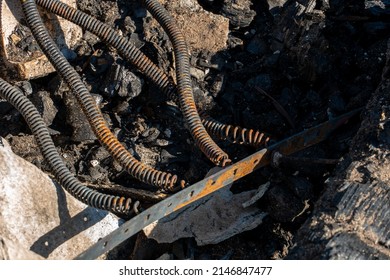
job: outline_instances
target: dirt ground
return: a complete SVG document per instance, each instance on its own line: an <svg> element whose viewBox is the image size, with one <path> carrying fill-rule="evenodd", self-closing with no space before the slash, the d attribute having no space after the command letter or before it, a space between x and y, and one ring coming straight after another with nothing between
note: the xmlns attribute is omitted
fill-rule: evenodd
<svg viewBox="0 0 390 280"><path fill-rule="evenodd" d="M372 1L266 1L198 0L198 4L209 13L221 18L219 34L227 39L220 47L209 34L215 31L215 27L208 25L213 31L197 28L207 41L202 40L201 46L191 45L192 80L195 98L199 107L219 121L261 130L270 134L274 142L357 108L365 107L383 80L383 70L386 64L390 26L388 20L390 3L383 1L385 9L369 5ZM357 117L327 140L293 156L317 159L339 159L339 166L297 161L277 167L266 167L235 183L231 190L235 192L256 188L269 181L270 188L256 206L269 214L260 226L215 245L197 246L192 239L183 239L171 244L160 244L144 238L141 233L109 256L113 258L153 259L165 254L174 259L281 259L287 257L296 242L304 247L299 230L309 222L323 194L327 192L329 178L337 177L350 154L351 147L357 149L375 139L354 138L361 126L361 118ZM177 106L165 100L160 90L109 47L89 32L85 32L82 38L69 55L69 59L98 101L106 119L121 142L141 161L154 167L179 174L190 183L195 183L204 177L212 165L195 146ZM155 191L152 187L141 184L127 175L100 145L88 127L77 103L57 73L42 78L16 83L41 111L60 153L73 173L84 182L109 188L114 184ZM78 8L114 27L133 42L158 65L173 77L174 65L171 45L167 36L146 11L140 1L110 0L77 0ZM16 153L49 173L48 169L29 130L18 112L5 102L0 101L0 136L8 140ZM219 145L236 161L256 152L254 148L230 144L220 140ZM192 20L199 20L200 11L184 9L183 13L198 15ZM382 169L380 176L382 181L388 182L387 171ZM169 11L179 9L167 3ZM203 45L208 43L214 45L206 50ZM184 27L196 28L196 23ZM151 203L141 201L146 208ZM299 258L297 251L291 258Z"/></svg>

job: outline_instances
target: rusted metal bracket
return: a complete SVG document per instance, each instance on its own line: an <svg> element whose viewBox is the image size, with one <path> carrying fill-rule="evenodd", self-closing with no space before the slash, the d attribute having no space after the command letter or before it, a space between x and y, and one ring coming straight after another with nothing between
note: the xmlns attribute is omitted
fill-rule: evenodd
<svg viewBox="0 0 390 280"><path fill-rule="evenodd" d="M273 153L277 151L283 155L288 155L299 151L316 144L326 139L332 131L344 124L353 116L362 110L359 109L346 114L292 136L267 148L263 149L228 167L171 196L149 208L125 223L116 230L99 241L77 257L75 259L95 259L101 255L111 250L140 231L145 227L153 222L165 217L178 210L183 208L200 199L212 193L229 185L235 181L249 174L258 169L271 163Z"/></svg>

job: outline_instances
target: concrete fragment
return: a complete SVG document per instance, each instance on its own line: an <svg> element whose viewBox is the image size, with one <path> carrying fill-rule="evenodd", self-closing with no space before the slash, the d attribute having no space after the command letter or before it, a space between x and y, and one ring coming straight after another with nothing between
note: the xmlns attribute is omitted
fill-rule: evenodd
<svg viewBox="0 0 390 280"><path fill-rule="evenodd" d="M42 257L50 259L72 259L87 249L101 238L118 228L120 221L117 217L107 212L88 207L72 197L46 175L33 165L27 162L13 153L9 145L5 140L0 138L0 237L20 244L21 248L32 251Z"/></svg>
<svg viewBox="0 0 390 280"><path fill-rule="evenodd" d="M0 236L0 260L39 260L43 259L42 257L38 255L31 251L24 248L16 241L12 241L7 239Z"/></svg>
<svg viewBox="0 0 390 280"><path fill-rule="evenodd" d="M21 79L31 79L44 76L55 71L50 63L40 50L36 43L31 36L29 29L20 23L23 18L23 12L19 1L7 0L0 0L0 29L1 33L0 44L1 53L8 68L12 68L8 72L15 74ZM42 12L42 17L52 36L55 40L60 49L66 51L74 46L82 36L82 29L79 27L65 20L54 15ZM76 0L63 0L63 2L73 7L76 7Z"/></svg>
<svg viewBox="0 0 390 280"><path fill-rule="evenodd" d="M227 47L229 28L229 20L222 16L211 13L205 10L194 0L185 0L187 1L175 0L170 1L164 0L158 0L163 4L170 14L177 22L188 44L191 51L209 51L214 53L224 49ZM149 39L154 35L150 31L159 24L154 20L150 24L150 29L145 31L146 38Z"/></svg>
<svg viewBox="0 0 390 280"><path fill-rule="evenodd" d="M256 190L234 194L228 189L223 189L193 205L171 216L155 222L143 229L146 236L155 240L160 243L171 243L181 238L194 237L198 245L216 244L242 232L253 229L262 223L262 220L267 214L253 206L243 207L242 204L248 201L252 196L256 194Z"/></svg>

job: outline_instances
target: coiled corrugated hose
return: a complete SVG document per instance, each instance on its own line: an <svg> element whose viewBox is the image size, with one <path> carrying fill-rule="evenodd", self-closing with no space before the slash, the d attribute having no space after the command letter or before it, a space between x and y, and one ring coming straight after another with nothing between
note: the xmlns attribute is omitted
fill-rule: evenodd
<svg viewBox="0 0 390 280"><path fill-rule="evenodd" d="M148 10L164 29L171 41L174 49L176 72L177 88L180 106L184 117L188 125L191 134L197 144L197 145L206 156L217 165L224 166L231 162L226 153L220 149L207 133L202 123L195 104L190 73L190 69L189 54L186 42L182 34L175 21L158 1L154 0L142 0Z"/></svg>
<svg viewBox="0 0 390 280"><path fill-rule="evenodd" d="M270 141L270 137L265 134L260 132L257 130L242 128L238 126L234 126L222 123L217 121L213 119L207 115L201 112L202 121L207 129L211 134L216 136L222 140L226 140L232 143L247 145L249 145L257 148L263 145L266 145Z"/></svg>
<svg viewBox="0 0 390 280"><path fill-rule="evenodd" d="M114 29L85 13L73 8L62 2L57 0L36 0L35 2L44 9L66 19L99 37L101 40L106 42L116 48L121 55L127 60L131 62L135 67L139 69L141 73L145 73L150 79L162 89L164 93L170 95L172 90L175 86L171 84L167 76L147 57L138 49L124 37L119 35Z"/></svg>
<svg viewBox="0 0 390 280"><path fill-rule="evenodd" d="M15 107L21 114L27 123L35 137L43 156L49 165L57 181L73 196L77 199L86 204L93 207L110 211L117 214L131 215L133 212L138 213L137 209L139 205L138 201L133 204L131 198L120 197L101 193L91 189L81 184L71 173L62 160L51 138L48 130L41 116L38 111L29 99L19 90L0 78L0 96L5 99Z"/></svg>
<svg viewBox="0 0 390 280"><path fill-rule="evenodd" d="M82 81L78 74L62 54L52 39L43 23L34 0L21 0L23 10L28 24L37 42L52 64L57 71L66 82L74 93L94 132L101 143L110 153L127 171L132 176L145 183L156 186L166 191L175 191L185 186L184 180L181 180L179 186L177 186L177 176L170 173L159 171L145 165L134 158L124 147L113 134L108 127L102 115L93 98Z"/></svg>
<svg viewBox="0 0 390 280"><path fill-rule="evenodd" d="M179 102L176 85L172 84L168 76L126 38L116 32L116 30L85 13L75 9L62 2L55 0L36 0L36 3L48 11L66 19L99 37L103 41L117 49L120 55L135 66L139 71L145 75L161 89L168 99L173 100L177 105ZM226 140L232 143L242 144L257 147L267 144L270 138L268 135L257 130L249 129L222 123L215 120L203 111L199 110L199 115L204 126L209 133L223 140Z"/></svg>

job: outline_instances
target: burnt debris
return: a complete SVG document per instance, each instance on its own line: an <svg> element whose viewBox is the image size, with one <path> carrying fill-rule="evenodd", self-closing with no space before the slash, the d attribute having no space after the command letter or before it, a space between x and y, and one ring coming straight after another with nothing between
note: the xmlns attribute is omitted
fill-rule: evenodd
<svg viewBox="0 0 390 280"><path fill-rule="evenodd" d="M15 152L50 173L57 160L26 153L25 146L16 143L31 143L32 121L22 122L23 108L15 109L6 102L11 91L41 117L37 130L45 132L38 144L51 142L49 155L60 154L68 173L74 175L75 185L87 187L92 194L85 196L75 193L89 205L111 210L128 218L156 203L151 197L168 195L201 180L213 165L227 166L242 159L260 149L309 128L366 105L383 79L390 26L387 19L390 7L389 1L274 1L190 0L186 5L170 1L118 1L77 0L77 10L59 1L37 0L22 3L27 16L12 33L10 54L14 62L19 57L46 54L57 72L23 82L7 65L1 67L0 136L8 139ZM194 258L225 258L249 259L286 257L292 245L292 238L312 213L338 163L348 155L352 140L361 124L359 118L353 118L344 131L337 131L328 141L281 160L279 164L264 168L235 183L231 190L235 193L256 189L267 182L271 185L255 205L267 214L260 226L215 245L197 246L190 241L176 241L162 248L174 258L184 255ZM221 36L226 39L216 50L198 47L211 42L204 39L212 31L202 30L204 38L194 38L193 33L185 33L173 13L197 13L201 10L204 15L209 15L214 23L220 20ZM48 12L82 27L83 34L71 48L57 48L46 32L35 4ZM148 195L134 197L125 188L141 191ZM345 237L339 236L331 250ZM177 253L178 247L187 252ZM301 253L294 249L295 257Z"/></svg>

